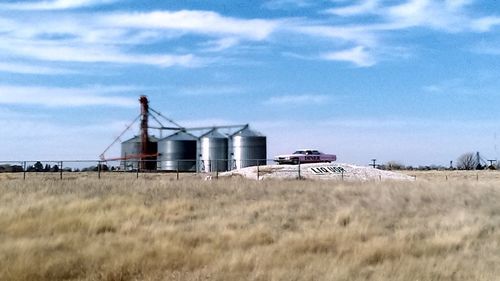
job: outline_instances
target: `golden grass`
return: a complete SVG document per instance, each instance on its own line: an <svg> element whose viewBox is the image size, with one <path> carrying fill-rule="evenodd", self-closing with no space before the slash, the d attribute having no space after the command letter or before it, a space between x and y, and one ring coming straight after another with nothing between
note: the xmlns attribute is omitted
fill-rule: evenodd
<svg viewBox="0 0 500 281"><path fill-rule="evenodd" d="M500 188L496 182L420 181L413 183L355 183L300 181L251 181L240 179L212 181L187 180L175 181L168 177L156 176L135 180L109 177L100 181L91 176L60 181L52 179L0 180L0 280L285 280L498 280L500 273Z"/></svg>

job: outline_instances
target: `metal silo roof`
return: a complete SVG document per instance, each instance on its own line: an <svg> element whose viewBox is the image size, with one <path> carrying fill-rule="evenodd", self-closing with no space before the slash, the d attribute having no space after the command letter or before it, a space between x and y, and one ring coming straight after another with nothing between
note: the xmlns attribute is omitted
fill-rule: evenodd
<svg viewBox="0 0 500 281"><path fill-rule="evenodd" d="M160 140L161 141L168 140L172 141L185 140L197 140L197 138L191 134L187 133L188 132L179 131Z"/></svg>
<svg viewBox="0 0 500 281"><path fill-rule="evenodd" d="M141 142L141 140L140 136L135 136L127 140L122 142L123 143L130 143ZM159 139L154 136L149 136L149 140L152 142L157 142L158 140Z"/></svg>
<svg viewBox="0 0 500 281"><path fill-rule="evenodd" d="M238 131L231 136L235 137L233 136L250 137L262 137L264 136L262 133L252 130L248 127L247 127L243 129L239 131Z"/></svg>
<svg viewBox="0 0 500 281"><path fill-rule="evenodd" d="M199 137L202 138L227 138L227 136L221 133L217 130L215 129L213 129Z"/></svg>

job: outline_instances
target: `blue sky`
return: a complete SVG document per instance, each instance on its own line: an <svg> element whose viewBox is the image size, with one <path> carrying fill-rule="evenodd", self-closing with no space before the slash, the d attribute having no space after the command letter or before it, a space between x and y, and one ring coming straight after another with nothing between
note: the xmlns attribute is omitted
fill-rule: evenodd
<svg viewBox="0 0 500 281"><path fill-rule="evenodd" d="M310 147L337 154L339 161L366 164L374 157L383 162L395 160L411 165L445 164L467 151L480 151L489 159L498 158L496 149L500 112L500 8L495 1L461 0L359 0L301 0L223 1L46 0L42 1L1 1L0 9L0 159L95 159L138 113L138 95L145 94L150 98L152 107L186 126L250 123L252 127L268 136L269 157L304 147ZM120 155L117 145L107 156Z"/></svg>

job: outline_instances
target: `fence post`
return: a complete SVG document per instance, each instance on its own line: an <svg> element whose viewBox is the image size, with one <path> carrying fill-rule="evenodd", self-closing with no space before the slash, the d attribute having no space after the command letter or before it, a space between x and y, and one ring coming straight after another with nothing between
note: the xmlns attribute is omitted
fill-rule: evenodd
<svg viewBox="0 0 500 281"><path fill-rule="evenodd" d="M140 167L142 163L140 162L143 160L138 160L137 163L136 175L136 179L140 178L139 177L139 173Z"/></svg>
<svg viewBox="0 0 500 281"><path fill-rule="evenodd" d="M179 180L179 160L177 160L176 173L176 179Z"/></svg>
<svg viewBox="0 0 500 281"><path fill-rule="evenodd" d="M260 168L260 164L257 160L257 180L259 180Z"/></svg>
<svg viewBox="0 0 500 281"><path fill-rule="evenodd" d="M63 178L63 161L61 161L60 164L60 169L59 167L60 175L60 180L64 179Z"/></svg>
<svg viewBox="0 0 500 281"><path fill-rule="evenodd" d="M344 180L344 170L342 170L341 173L341 178L343 182Z"/></svg>
<svg viewBox="0 0 500 281"><path fill-rule="evenodd" d="M25 160L23 163L23 180L27 179L26 178L26 176L27 164Z"/></svg>
<svg viewBox="0 0 500 281"><path fill-rule="evenodd" d="M98 175L98 179L101 179L101 163L102 162L98 161L98 167L97 165Z"/></svg>
<svg viewBox="0 0 500 281"><path fill-rule="evenodd" d="M301 177L301 166L300 159L298 159L298 178L300 181Z"/></svg>
<svg viewBox="0 0 500 281"><path fill-rule="evenodd" d="M477 172L476 177L476 181L479 181L479 174Z"/></svg>
<svg viewBox="0 0 500 281"><path fill-rule="evenodd" d="M218 171L219 173L218 169L218 165L219 165L217 160L215 161L216 175L216 179L218 179L218 173L219 175Z"/></svg>

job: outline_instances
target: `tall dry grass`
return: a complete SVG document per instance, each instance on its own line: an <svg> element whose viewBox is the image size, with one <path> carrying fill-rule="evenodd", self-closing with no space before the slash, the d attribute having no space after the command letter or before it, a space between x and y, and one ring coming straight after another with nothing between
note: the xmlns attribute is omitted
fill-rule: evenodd
<svg viewBox="0 0 500 281"><path fill-rule="evenodd" d="M500 280L500 188L496 182L475 182L357 183L298 181L247 181L239 179L213 181L145 179L133 180L83 178L67 180L0 180L0 280L287 280Z"/></svg>

